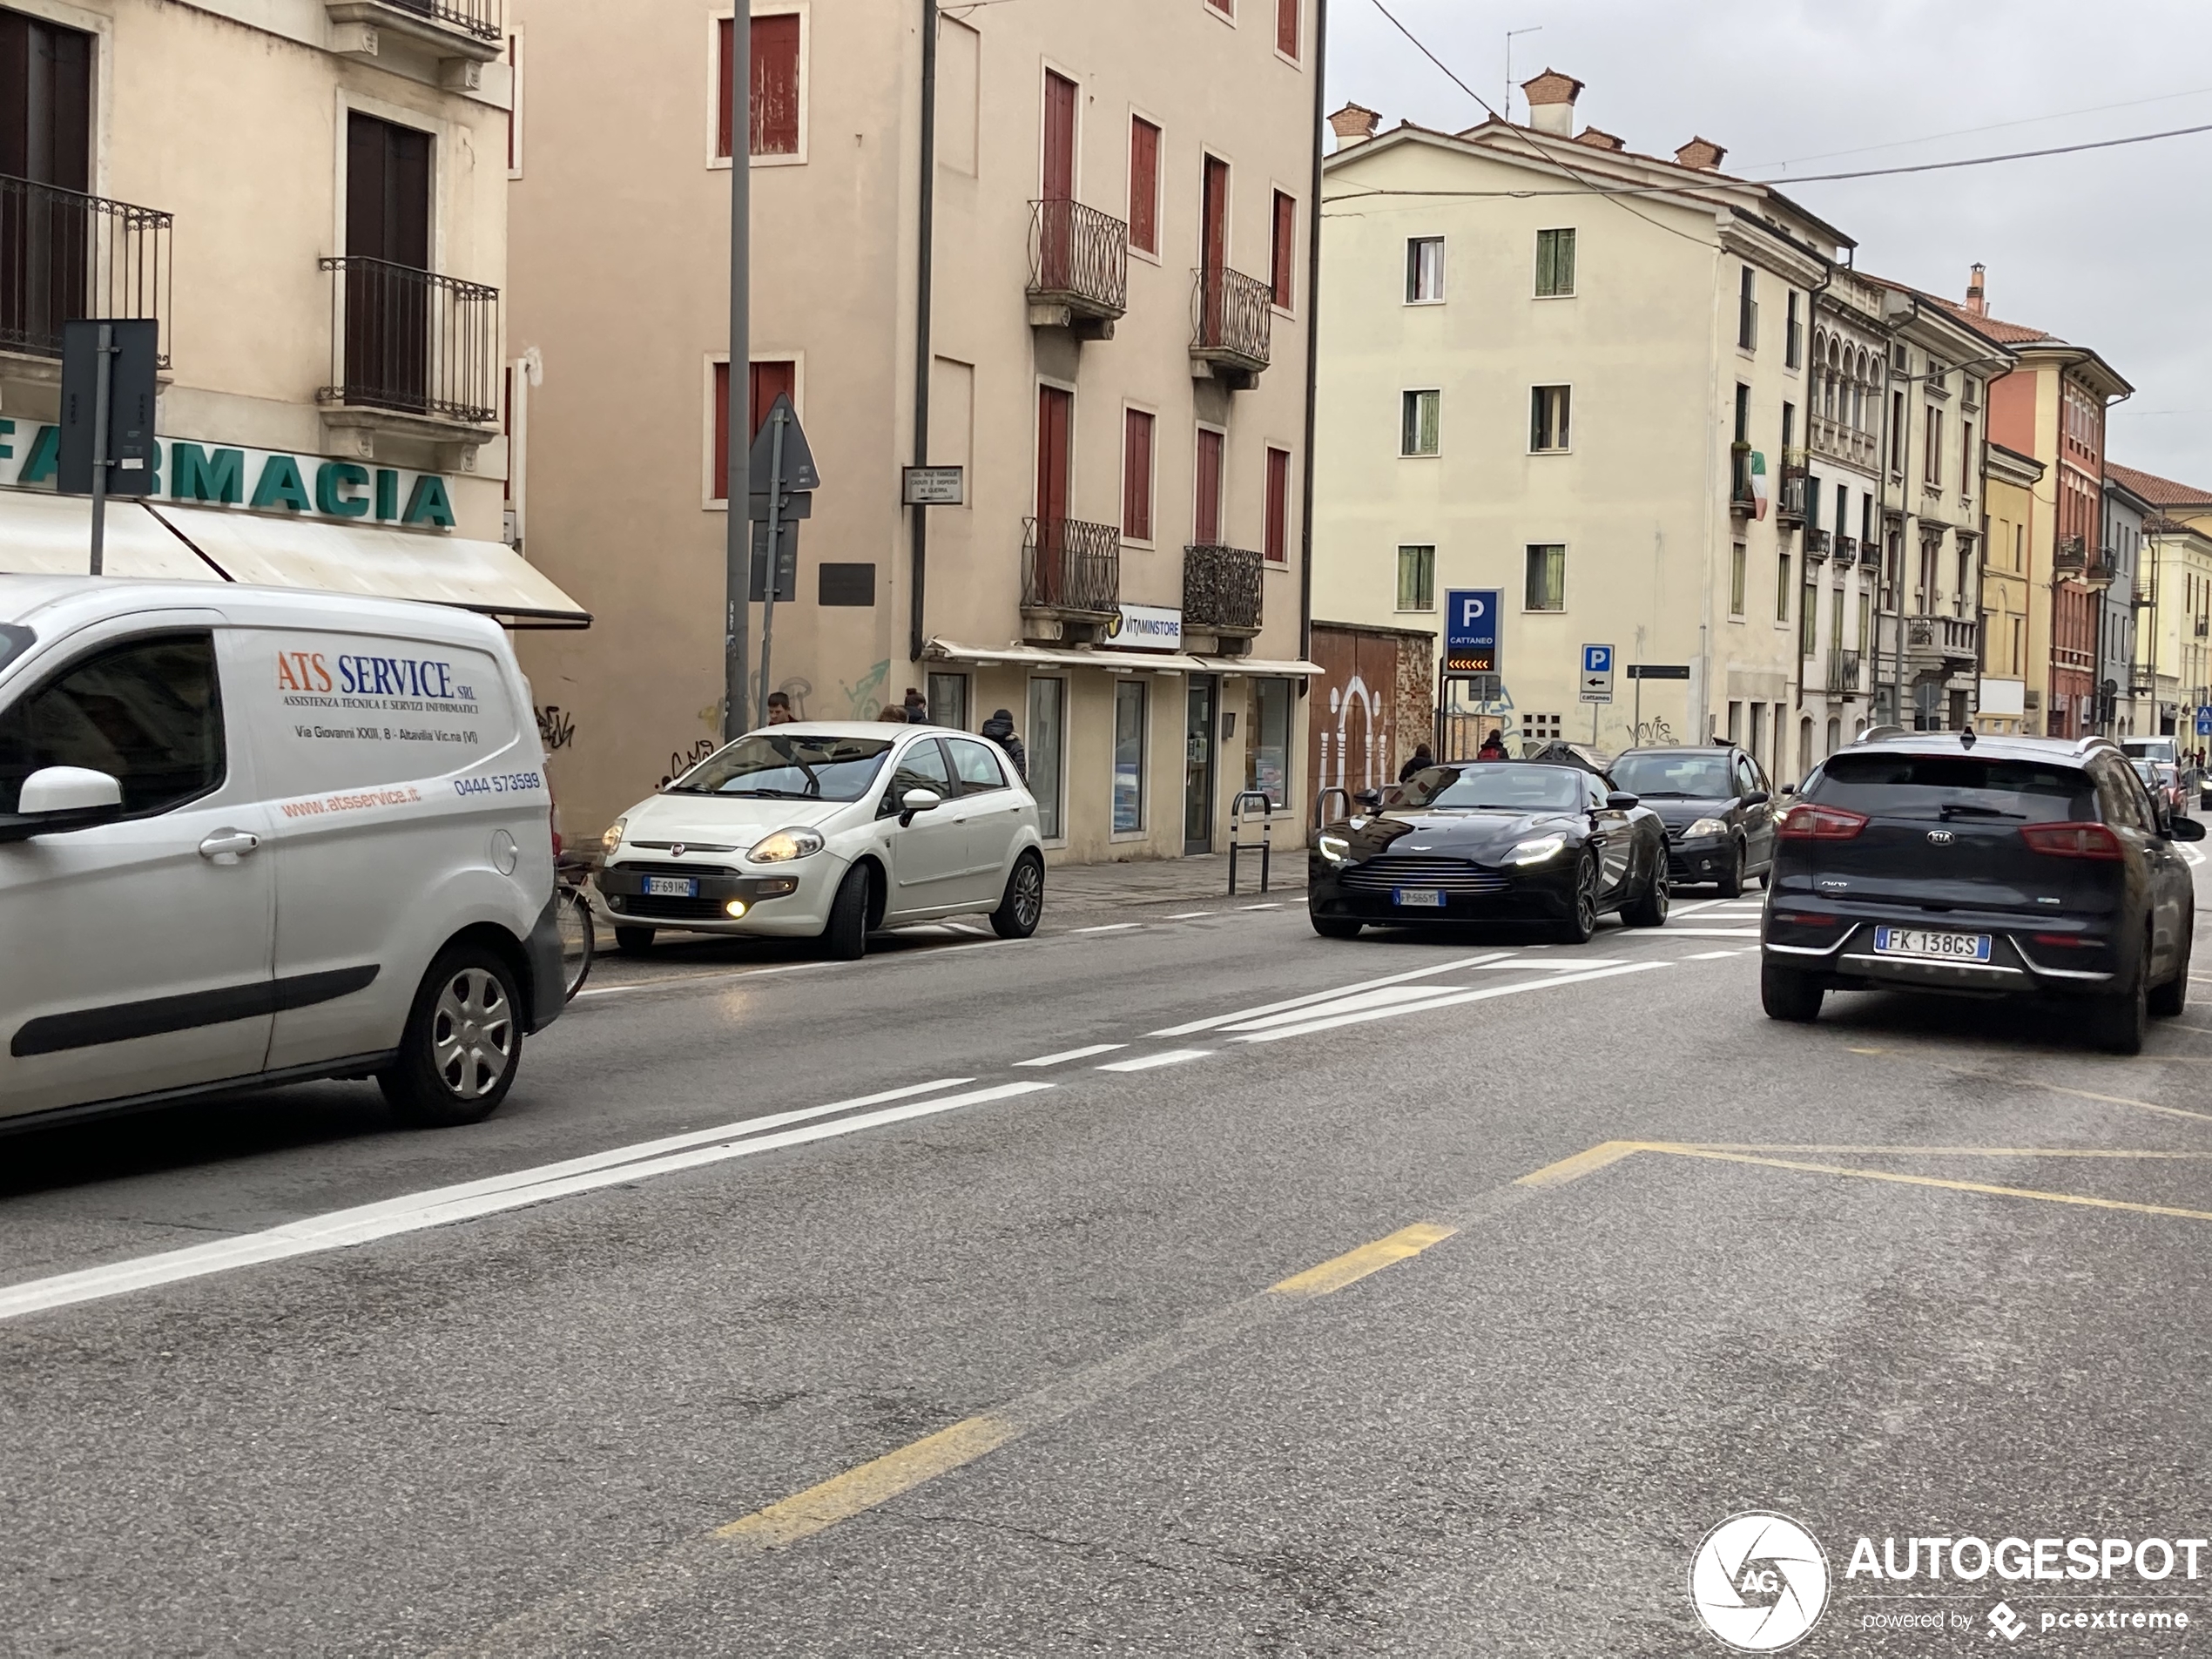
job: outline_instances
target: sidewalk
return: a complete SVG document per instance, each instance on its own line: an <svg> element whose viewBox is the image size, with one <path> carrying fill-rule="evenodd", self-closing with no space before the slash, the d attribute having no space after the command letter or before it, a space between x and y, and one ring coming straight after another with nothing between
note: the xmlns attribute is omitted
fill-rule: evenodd
<svg viewBox="0 0 2212 1659"><path fill-rule="evenodd" d="M1228 900L1228 854L1221 853L1184 858L1053 866L1047 870L1046 915L1173 903L1189 906ZM1276 849L1271 868L1267 899L1302 899L1305 885L1306 848ZM1245 853L1238 857L1238 901L1258 902L1260 863L1258 853Z"/></svg>

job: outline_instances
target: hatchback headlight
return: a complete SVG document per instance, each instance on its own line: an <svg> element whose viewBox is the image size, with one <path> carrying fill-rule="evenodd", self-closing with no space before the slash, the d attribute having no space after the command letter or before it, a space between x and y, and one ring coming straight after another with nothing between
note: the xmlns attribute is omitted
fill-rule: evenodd
<svg viewBox="0 0 2212 1659"><path fill-rule="evenodd" d="M746 854L748 860L758 863L775 863L799 860L819 853L825 846L824 838L812 830L804 828L786 828L773 833L752 846Z"/></svg>
<svg viewBox="0 0 2212 1659"><path fill-rule="evenodd" d="M619 818L604 831L601 839L603 852L610 857L618 851L626 828L626 818Z"/></svg>
<svg viewBox="0 0 2212 1659"><path fill-rule="evenodd" d="M1730 828L1723 819L1705 816L1696 820L1687 828L1686 836L1692 838L1726 835Z"/></svg>
<svg viewBox="0 0 2212 1659"><path fill-rule="evenodd" d="M1566 837L1559 833L1522 841L1516 845L1503 860L1507 865L1519 867L1540 864L1557 855L1566 846Z"/></svg>
<svg viewBox="0 0 2212 1659"><path fill-rule="evenodd" d="M1345 837L1325 833L1319 836L1316 842L1316 847L1325 860L1339 865L1349 861L1349 843Z"/></svg>

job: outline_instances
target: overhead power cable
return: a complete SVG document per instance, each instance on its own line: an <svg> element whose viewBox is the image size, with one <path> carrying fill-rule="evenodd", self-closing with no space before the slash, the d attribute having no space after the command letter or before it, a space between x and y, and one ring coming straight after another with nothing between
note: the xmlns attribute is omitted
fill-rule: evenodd
<svg viewBox="0 0 2212 1659"><path fill-rule="evenodd" d="M1817 153L1775 161L1744 164L1749 171L1783 169L1809 162L1874 152L1879 151L2035 124L2201 96L2212 92L2212 87L2208 87L1994 123L1831 152Z"/></svg>

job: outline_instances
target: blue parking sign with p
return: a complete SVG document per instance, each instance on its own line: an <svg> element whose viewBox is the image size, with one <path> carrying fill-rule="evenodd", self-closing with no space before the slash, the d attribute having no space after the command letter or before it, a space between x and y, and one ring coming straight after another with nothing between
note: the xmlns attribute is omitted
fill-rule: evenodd
<svg viewBox="0 0 2212 1659"><path fill-rule="evenodd" d="M1610 675L1613 671L1613 649L1610 645L1588 644L1583 647L1583 673L1588 676Z"/></svg>
<svg viewBox="0 0 2212 1659"><path fill-rule="evenodd" d="M1497 673L1499 619L1502 608L1501 590L1452 590L1447 593L1446 668L1447 672Z"/></svg>

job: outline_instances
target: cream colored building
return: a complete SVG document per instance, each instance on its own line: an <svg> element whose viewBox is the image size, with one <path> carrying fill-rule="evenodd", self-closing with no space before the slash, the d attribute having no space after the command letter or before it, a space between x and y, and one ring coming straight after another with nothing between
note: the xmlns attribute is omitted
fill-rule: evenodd
<svg viewBox="0 0 2212 1659"><path fill-rule="evenodd" d="M922 165L923 8L882 0L759 0L752 5L751 414L788 392L821 473L789 592L776 604L768 680L803 718L868 718L916 689L936 722L974 730L999 707L1014 713L1055 860L1176 855L1224 844L1233 796L1257 786L1294 811L1305 796L1302 574L1317 9L1314 0L1152 0L948 8L937 24L933 165ZM710 3L662 3L610 30L597 0L515 0L523 73L513 337L543 368L529 395L524 550L596 615L590 634L538 642L524 654L542 700L559 706L555 773L570 820L609 817L715 745L722 717L725 502L716 458L726 365L730 100L719 72L732 14ZM960 505L901 506L901 469L918 461L963 470ZM918 285L929 260L926 455L917 456ZM757 675L768 619L756 604L747 622ZM920 233L925 185L934 228L926 250Z"/></svg>
<svg viewBox="0 0 2212 1659"><path fill-rule="evenodd" d="M2212 738L2195 730L2200 713L2212 713L2212 490L2108 462L2107 476L2150 507L2144 522L2140 577L2148 604L2139 608L2138 664L2148 671L2150 720L2137 730L2182 737L2185 747L2212 748Z"/></svg>
<svg viewBox="0 0 2212 1659"><path fill-rule="evenodd" d="M85 316L158 321L160 367L149 505L118 500L109 515L110 571L322 586L451 601L536 622L582 620L572 603L502 547L507 462L502 390L509 79L496 0L4 0L0 59L20 81L0 91L0 569L84 569L88 505L53 495L64 325Z"/></svg>
<svg viewBox="0 0 2212 1659"><path fill-rule="evenodd" d="M2033 734L2026 718L2026 692L2030 683L2028 573L2028 533L2034 509L2034 492L2045 472L2034 459L1991 442L1986 451L1986 504L1987 531L1983 548L1980 613L1983 652L1977 730L2018 735Z"/></svg>

